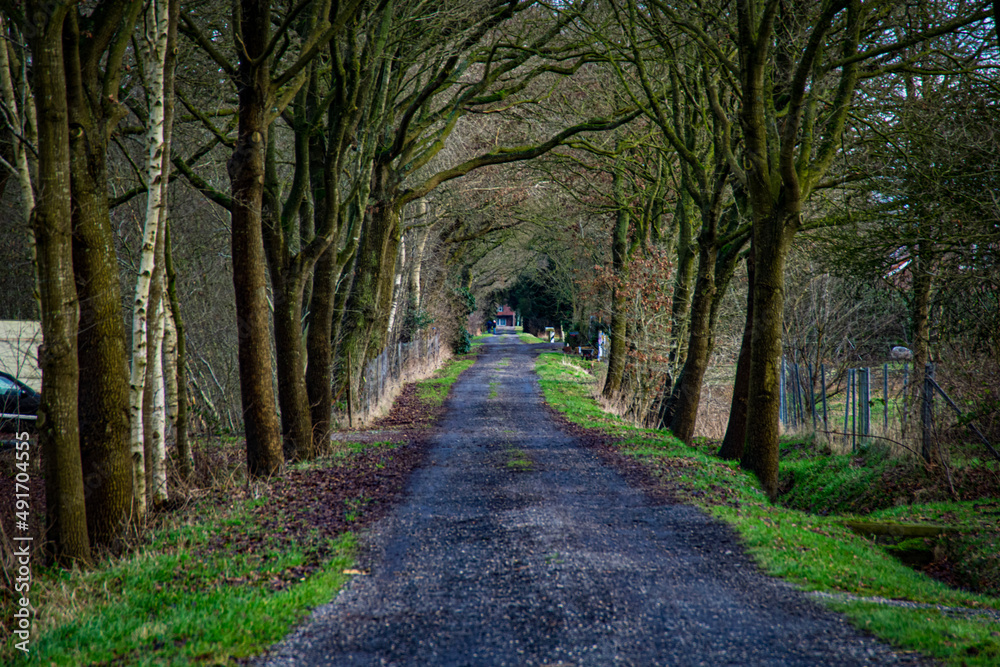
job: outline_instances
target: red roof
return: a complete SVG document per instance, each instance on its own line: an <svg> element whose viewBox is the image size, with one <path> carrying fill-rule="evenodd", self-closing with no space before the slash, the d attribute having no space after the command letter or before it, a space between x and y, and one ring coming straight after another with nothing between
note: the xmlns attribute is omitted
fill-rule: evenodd
<svg viewBox="0 0 1000 667"><path fill-rule="evenodd" d="M497 314L501 316L512 316L516 313L507 305L503 305L498 311Z"/></svg>

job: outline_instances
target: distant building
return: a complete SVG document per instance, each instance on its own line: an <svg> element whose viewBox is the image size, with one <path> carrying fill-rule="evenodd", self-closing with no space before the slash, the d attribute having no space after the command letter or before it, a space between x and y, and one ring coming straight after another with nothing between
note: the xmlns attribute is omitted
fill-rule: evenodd
<svg viewBox="0 0 1000 667"><path fill-rule="evenodd" d="M509 306L503 305L497 310L496 321L498 326L506 326L511 327L515 326L515 313Z"/></svg>

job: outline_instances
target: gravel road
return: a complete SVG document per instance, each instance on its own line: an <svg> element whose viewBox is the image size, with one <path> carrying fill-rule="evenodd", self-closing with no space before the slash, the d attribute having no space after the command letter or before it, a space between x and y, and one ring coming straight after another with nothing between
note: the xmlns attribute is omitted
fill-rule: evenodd
<svg viewBox="0 0 1000 667"><path fill-rule="evenodd" d="M763 576L743 551L731 531L691 506L653 503L556 426L545 412L533 368L534 355L548 345L525 346L510 334L490 338L478 362L456 383L425 466L413 473L405 500L364 536L363 564L369 574L356 577L331 603L316 609L304 624L257 663L272 666L309 665L797 665L928 664L913 655L901 655L852 629L847 623L783 582Z"/></svg>

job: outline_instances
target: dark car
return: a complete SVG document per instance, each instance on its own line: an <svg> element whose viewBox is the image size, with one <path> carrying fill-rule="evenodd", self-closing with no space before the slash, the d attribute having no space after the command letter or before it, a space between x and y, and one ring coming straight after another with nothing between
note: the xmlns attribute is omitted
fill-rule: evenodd
<svg viewBox="0 0 1000 667"><path fill-rule="evenodd" d="M35 391L9 374L0 371L0 432L15 432L34 431L41 397L39 393Z"/></svg>

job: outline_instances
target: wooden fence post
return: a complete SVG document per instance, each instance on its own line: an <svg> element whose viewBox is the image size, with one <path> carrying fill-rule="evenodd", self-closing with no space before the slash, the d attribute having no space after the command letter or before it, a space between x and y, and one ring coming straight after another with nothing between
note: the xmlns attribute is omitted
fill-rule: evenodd
<svg viewBox="0 0 1000 667"><path fill-rule="evenodd" d="M933 436L932 432L933 424L934 371L934 364L928 363L925 367L925 374L922 401L922 416L921 420L922 426L922 439L921 454L925 461L931 462L933 458Z"/></svg>
<svg viewBox="0 0 1000 667"><path fill-rule="evenodd" d="M351 354L348 349L347 354L347 401L348 409L349 427L353 429L353 399L354 401L352 382L352 371Z"/></svg>
<svg viewBox="0 0 1000 667"><path fill-rule="evenodd" d="M788 424L787 409L785 393L785 361L784 356L782 356L779 377L779 414L781 423L786 425Z"/></svg>
<svg viewBox="0 0 1000 667"><path fill-rule="evenodd" d="M908 362L904 360L903 371L903 397L902 408L901 431L902 435L906 436L907 424L908 392Z"/></svg>

